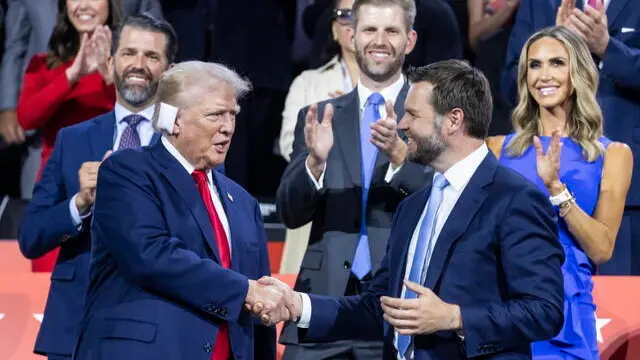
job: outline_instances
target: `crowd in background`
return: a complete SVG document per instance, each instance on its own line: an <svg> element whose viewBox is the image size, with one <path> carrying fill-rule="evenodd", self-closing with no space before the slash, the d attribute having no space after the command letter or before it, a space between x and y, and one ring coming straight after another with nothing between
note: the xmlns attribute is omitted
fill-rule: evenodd
<svg viewBox="0 0 640 360"><path fill-rule="evenodd" d="M302 106L349 92L358 82L359 72L348 28L352 15L350 10L353 0L328 0L287 2L256 0L233 1L215 0L166 1L160 0L113 0L107 5L113 8L104 24L107 30L114 27L123 15L145 11L165 19L173 25L180 40L176 60L199 59L227 64L252 81L254 89L243 101L233 144L225 164L226 174L249 190L257 198L272 201L290 155L297 112ZM0 192L12 198L30 199L34 185L52 150L59 128L89 119L113 107L113 81L100 75L106 71L79 68L78 49L65 46L66 27L71 26L59 12L65 1L45 0L5 0L0 5L3 32L2 61L0 68L0 165L3 170L0 179ZM416 0L417 12L414 27L418 35L414 50L406 58L403 67L420 66L446 59L466 59L489 78L493 97L493 116L488 135L503 135L512 132L511 114L516 96L515 69L524 40L537 29L554 24L559 1L507 0ZM599 100L604 109L606 135L626 143L636 151L638 110L637 54L639 43L634 16L638 6L630 0L608 0L603 3L606 9L611 40L609 55L592 53L601 70ZM638 238L638 222L632 222L639 202L634 177L621 230L630 238ZM611 272L640 273L640 265L634 264L631 255L640 249L630 241L618 245L620 260ZM64 59L63 63L52 62L52 54Z"/></svg>

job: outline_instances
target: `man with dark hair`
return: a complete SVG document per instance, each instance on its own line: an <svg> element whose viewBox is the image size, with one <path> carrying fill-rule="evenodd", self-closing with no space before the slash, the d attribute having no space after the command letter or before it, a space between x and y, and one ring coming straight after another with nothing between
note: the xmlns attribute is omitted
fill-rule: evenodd
<svg viewBox="0 0 640 360"><path fill-rule="evenodd" d="M384 254L393 217L397 206L408 195L424 187L432 174L431 170L421 165L405 162L407 146L397 128L397 121L403 114L403 105L409 85L401 71L405 57L414 48L416 33L412 29L416 10L412 0L356 0L353 5L356 59L361 72L359 83L353 91L343 96L302 109L299 113L290 163L285 172L276 197L277 208L288 228L296 228L313 221L311 233L296 284L296 290L316 294L336 296L359 294L366 290ZM326 344L302 344L298 342L296 325L292 323L286 325L280 338L286 346L284 359L376 359L382 355L382 338L372 339L377 341L345 341Z"/></svg>
<svg viewBox="0 0 640 360"><path fill-rule="evenodd" d="M387 252L367 291L360 295L340 298L290 292L291 314L296 318L301 340L330 341L341 339L377 339L384 333L385 345L383 360L453 360L481 357L485 359L530 359L530 342L551 338L561 329L563 322L563 282L561 268L565 256L558 240L554 209L535 185L499 163L484 144L493 108L488 80L479 71L460 61L449 60L417 69L409 76L412 83L405 104L405 114L398 126L408 136L409 160L433 167L436 172L432 185L407 198L398 208L389 239ZM260 280L284 291L288 287L274 278ZM281 312L273 314L253 309L275 323Z"/></svg>
<svg viewBox="0 0 640 360"><path fill-rule="evenodd" d="M20 192L23 199L31 199L37 173L40 168L40 158L41 146L38 132L30 131L25 134L18 122L16 110L23 77L26 69L34 54L46 52L48 43L56 22L57 12L56 0L9 0L5 9L6 14L4 52L0 66L0 165L3 169L3 178L1 187L7 177L17 178L18 189L12 191L12 195ZM162 18L162 10L159 0L117 0L122 8L122 15L132 15L148 11L153 17ZM6 166L5 155L12 165ZM13 156L21 157L14 161ZM24 154L26 159L21 159Z"/></svg>
<svg viewBox="0 0 640 360"><path fill-rule="evenodd" d="M43 171L41 180L36 187L21 226L18 239L21 251L28 258L37 258L60 245L60 253L51 277L52 281L43 321L35 347L35 353L48 355L50 359L69 359L72 353L81 316L89 277L90 239L89 225L91 221L97 178L97 172L102 160L112 152L124 148L146 146L156 139L151 121L154 109L153 102L160 75L170 66L169 58L175 56L175 35L169 24L144 14L128 17L123 22L123 26L113 33L118 40L109 64L117 91L117 101L113 111L73 126L61 129L58 134L53 153Z"/></svg>

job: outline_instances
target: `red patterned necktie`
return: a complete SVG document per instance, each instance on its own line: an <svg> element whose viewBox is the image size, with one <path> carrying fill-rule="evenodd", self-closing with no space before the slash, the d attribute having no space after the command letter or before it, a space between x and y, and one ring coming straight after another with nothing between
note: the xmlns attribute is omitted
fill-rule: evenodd
<svg viewBox="0 0 640 360"><path fill-rule="evenodd" d="M224 268L230 268L231 257L230 256L230 250L227 236L219 216L214 206L211 193L209 189L207 175L204 170L195 170L192 174L199 192L203 200L213 227L217 246L221 264ZM231 354L227 322L224 322L219 325L211 360L228 360Z"/></svg>
<svg viewBox="0 0 640 360"><path fill-rule="evenodd" d="M596 7L597 0L588 0L588 5L593 8L595 9Z"/></svg>

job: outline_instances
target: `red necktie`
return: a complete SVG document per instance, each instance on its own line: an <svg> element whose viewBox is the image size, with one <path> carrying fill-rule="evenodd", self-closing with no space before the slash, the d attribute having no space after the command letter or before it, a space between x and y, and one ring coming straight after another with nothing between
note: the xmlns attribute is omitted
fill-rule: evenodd
<svg viewBox="0 0 640 360"><path fill-rule="evenodd" d="M231 260L228 240L223 226L214 206L211 193L209 189L206 171L200 170L195 170L192 174L200 194L203 200L211 222L213 226L216 243L222 266L229 269ZM222 323L219 327L211 360L229 360L231 352L230 348L228 328L226 323Z"/></svg>
<svg viewBox="0 0 640 360"><path fill-rule="evenodd" d="M595 9L596 7L597 0L588 0L588 5L593 8Z"/></svg>

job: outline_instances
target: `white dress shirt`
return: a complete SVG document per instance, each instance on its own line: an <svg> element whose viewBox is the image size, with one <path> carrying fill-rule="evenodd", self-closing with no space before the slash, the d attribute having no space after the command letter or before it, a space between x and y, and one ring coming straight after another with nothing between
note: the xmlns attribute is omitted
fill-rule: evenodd
<svg viewBox="0 0 640 360"><path fill-rule="evenodd" d="M137 126L137 130L141 141L141 145L145 146L149 144L154 134L154 131L151 120L154 112L154 104L137 113L147 119L146 121L141 121ZM114 151L118 150L120 139L128 124L122 119L134 113L117 102L116 101L114 112L116 123L115 121L114 141L112 150ZM73 224L80 231L82 228L82 221L86 218L91 215L91 211L87 212L86 214L80 215L75 202L77 195L76 193L71 199L69 203L69 208Z"/></svg>
<svg viewBox="0 0 640 360"><path fill-rule="evenodd" d="M391 100L392 104L395 105L396 100L405 83L404 75L401 75L398 80L397 80L389 86L379 92L386 102L387 100ZM373 92L367 88L359 81L357 85L358 97L359 97L360 125L362 127L362 115L366 106L367 100ZM322 189L326 166L326 162L322 173L317 181L310 171L307 163L305 162L307 173L317 190ZM386 182L390 182L395 174L401 169L402 165L393 170L392 163L390 163L384 178ZM381 118L386 118L386 109L384 103L378 107Z"/></svg>
<svg viewBox="0 0 640 360"><path fill-rule="evenodd" d="M455 206L459 198L473 175L488 153L488 147L484 142L478 149L448 169L444 174L450 185L443 190L443 198L437 213L433 236L434 240L431 244L431 251L434 248L438 237L451 212ZM408 252L404 275L404 279L408 279L417 245L421 224L426 214L428 204L428 200L422 212L420 219L413 233ZM309 326L312 311L310 297L306 294L301 292L302 302L302 311L300 319L297 326L301 328L308 328ZM403 358L398 355L398 360L413 360L413 354L411 346L407 358ZM394 335L394 345L397 349L397 331ZM401 295L403 298L407 288L403 285ZM428 270L429 259L425 259L425 266Z"/></svg>
<svg viewBox="0 0 640 360"><path fill-rule="evenodd" d="M215 209L223 226L228 242L231 255L231 235L228 220L217 189L213 184L212 171L210 168L207 172L207 181ZM162 144L167 150L183 167L189 174L193 173L195 169L193 165L181 155L179 151L162 135L161 140ZM194 181L194 187L195 185L195 179Z"/></svg>

